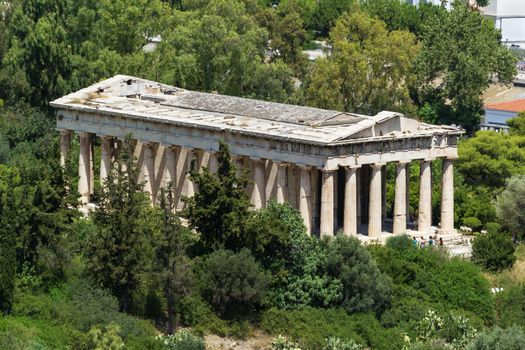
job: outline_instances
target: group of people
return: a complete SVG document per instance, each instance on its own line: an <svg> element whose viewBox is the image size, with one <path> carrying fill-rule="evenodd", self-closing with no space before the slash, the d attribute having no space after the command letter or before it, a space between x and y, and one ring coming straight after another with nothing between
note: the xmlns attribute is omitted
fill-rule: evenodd
<svg viewBox="0 0 525 350"><path fill-rule="evenodd" d="M443 240L440 236L438 240L437 241L438 236L429 236L429 238L427 241L422 235L418 240L414 235L413 238L412 242L414 247L424 248L427 247L432 248L437 245L440 248L444 247L443 246Z"/></svg>

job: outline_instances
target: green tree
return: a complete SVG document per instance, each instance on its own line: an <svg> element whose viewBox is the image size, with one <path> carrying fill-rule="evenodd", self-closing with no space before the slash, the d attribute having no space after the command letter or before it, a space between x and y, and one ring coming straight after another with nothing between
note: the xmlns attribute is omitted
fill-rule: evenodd
<svg viewBox="0 0 525 350"><path fill-rule="evenodd" d="M0 234L0 312L8 313L10 312L14 293L16 269L17 265L16 252L16 236L9 218L10 217L17 214L13 210L12 200L13 196L12 192L8 190L2 189L0 191L0 224L1 222Z"/></svg>
<svg viewBox="0 0 525 350"><path fill-rule="evenodd" d="M254 310L261 304L267 285L267 279L260 266L247 249L243 249L238 253L222 249L214 252L207 256L199 271L204 296L215 308L220 313L228 318L244 318L253 314Z"/></svg>
<svg viewBox="0 0 525 350"><path fill-rule="evenodd" d="M485 19L478 11L472 11L464 2L456 1L451 11L446 12L441 16L435 16L429 17L421 35L422 49L416 61L417 82L414 86L416 99L421 106L430 101L435 107L448 113L440 113L439 123L454 124L459 124L471 131L478 127L483 105L481 95L489 85L491 76L496 76L500 83L510 83L515 75L515 68L516 58L513 53L501 44L501 33L496 29L490 19Z"/></svg>
<svg viewBox="0 0 525 350"><path fill-rule="evenodd" d="M133 158L133 145L129 136L123 143L122 149L99 194L100 202L93 214L93 221L98 229L94 235L88 238L85 251L88 262L88 270L97 282L106 288L110 289L117 298L123 311L128 311L132 309L131 298L139 283L139 277L145 268L145 249L151 228L146 214L149 207L148 199L142 191L143 185L135 181L138 175L138 170Z"/></svg>
<svg viewBox="0 0 525 350"><path fill-rule="evenodd" d="M237 251L244 246L243 235L245 233L246 223L250 215L249 208L250 204L244 189L247 184L246 173L237 178L235 166L231 162L231 157L227 143L220 142L218 156L218 173L211 173L205 168L201 173L194 170L190 171L190 178L199 190L192 198L186 198L186 207L184 215L188 218L190 228L194 229L200 233L200 240L205 248L209 251L221 247L232 250Z"/></svg>
<svg viewBox="0 0 525 350"><path fill-rule="evenodd" d="M331 53L328 57L317 60L315 64L306 88L306 98L309 104L319 107L372 115L382 110L409 111L411 107L411 102L408 92L408 87L414 78L411 70L413 61L418 50L414 35L406 31L396 31L388 32L385 25L382 21L372 18L364 12L355 12L339 19L335 27L330 33L330 41L333 47Z"/></svg>
<svg viewBox="0 0 525 350"><path fill-rule="evenodd" d="M363 312L371 310L379 311L384 309L389 301L392 282L388 276L382 274L369 252L363 247L357 238L339 235L328 243L327 257L328 256L327 266L329 274L341 281L343 287L342 292L342 305L349 312Z"/></svg>
<svg viewBox="0 0 525 350"><path fill-rule="evenodd" d="M525 113L521 112L515 117L511 118L507 120L507 123L510 129L509 131L511 134L525 136Z"/></svg>
<svg viewBox="0 0 525 350"><path fill-rule="evenodd" d="M516 260L515 252L516 248L509 235L504 233L496 232L488 232L488 233L477 236L472 243L472 260L476 263L480 265L485 269L493 272L497 272L502 270L511 268L514 264Z"/></svg>
<svg viewBox="0 0 525 350"><path fill-rule="evenodd" d="M525 175L517 175L510 178L504 191L498 197L496 205L496 212L501 223L511 232L521 238L525 237Z"/></svg>
<svg viewBox="0 0 525 350"><path fill-rule="evenodd" d="M320 37L327 37L330 31L335 24L337 20L341 17L344 12L349 12L355 2L354 0L319 0L313 11L310 27L318 33Z"/></svg>
<svg viewBox="0 0 525 350"><path fill-rule="evenodd" d="M186 243L187 238L183 237L188 235L187 229L182 226L176 211L176 206L174 198L174 190L171 182L166 189L161 189L160 204L160 209L162 216L160 224L160 234L155 238L154 247L154 271L158 280L160 281L166 302L168 320L167 329L167 334L173 334L175 326L176 307L177 303L182 296L187 295L191 291L193 282L189 258L185 255Z"/></svg>

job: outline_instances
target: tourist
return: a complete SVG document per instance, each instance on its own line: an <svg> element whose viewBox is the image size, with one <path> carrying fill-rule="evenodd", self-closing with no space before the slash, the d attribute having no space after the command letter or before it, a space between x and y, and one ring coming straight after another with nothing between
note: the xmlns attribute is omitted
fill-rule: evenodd
<svg viewBox="0 0 525 350"><path fill-rule="evenodd" d="M429 248L433 248L434 244L433 236L429 236L428 244Z"/></svg>
<svg viewBox="0 0 525 350"><path fill-rule="evenodd" d="M416 248L418 245L418 241L414 235L413 238L412 243L414 248Z"/></svg>
<svg viewBox="0 0 525 350"><path fill-rule="evenodd" d="M420 242L419 244L421 249L424 249L426 245L426 242L423 236L420 237Z"/></svg>
<svg viewBox="0 0 525 350"><path fill-rule="evenodd" d="M441 236L439 239L439 248L443 248L443 240Z"/></svg>

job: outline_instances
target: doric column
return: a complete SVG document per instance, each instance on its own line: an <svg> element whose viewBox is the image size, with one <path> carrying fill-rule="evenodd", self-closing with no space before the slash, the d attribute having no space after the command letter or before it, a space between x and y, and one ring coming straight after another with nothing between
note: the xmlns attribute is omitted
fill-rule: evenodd
<svg viewBox="0 0 525 350"><path fill-rule="evenodd" d="M156 198L155 183L155 166L154 147L154 143L143 143L143 159L141 169L141 178L144 182L144 192L150 195L152 203L155 203Z"/></svg>
<svg viewBox="0 0 525 350"><path fill-rule="evenodd" d="M101 153L100 176L101 185L106 181L108 174L111 170L112 166L112 157L113 137L107 136L101 136Z"/></svg>
<svg viewBox="0 0 525 350"><path fill-rule="evenodd" d="M253 162L254 167L253 176L253 187L250 201L252 205L256 210L260 209L264 207L266 202L265 199L265 162L261 159L255 158L251 158Z"/></svg>
<svg viewBox="0 0 525 350"><path fill-rule="evenodd" d="M189 198L189 197L193 197L195 193L195 185L191 179L190 178L190 171L195 170L191 168L195 159L196 161L196 155L194 150L190 148L185 148L186 152L185 181L185 196Z"/></svg>
<svg viewBox="0 0 525 350"><path fill-rule="evenodd" d="M72 131L70 130L60 130L60 163L62 167L65 167L67 158L69 153L71 142Z"/></svg>
<svg viewBox="0 0 525 350"><path fill-rule="evenodd" d="M79 171L78 191L80 194L82 203L85 204L89 203L91 191L90 187L91 181L91 148L92 138L90 133L82 132L80 134Z"/></svg>
<svg viewBox="0 0 525 350"><path fill-rule="evenodd" d="M418 227L418 231L426 233L429 233L431 229L431 214L432 210L431 199L431 160L423 160L420 164L420 195L419 204Z"/></svg>
<svg viewBox="0 0 525 350"><path fill-rule="evenodd" d="M312 168L308 166L299 166L300 175L299 204L299 210L302 217L307 230L307 234L311 234L312 220L312 215L311 192L311 178L310 173Z"/></svg>
<svg viewBox="0 0 525 350"><path fill-rule="evenodd" d="M410 220L410 177L411 167L411 163L409 160L406 166L406 215L406 219L407 225L409 224Z"/></svg>
<svg viewBox="0 0 525 350"><path fill-rule="evenodd" d="M387 215L386 195L387 175L387 169L386 164L381 170L381 180L382 184L381 185L381 197L382 205L381 203L382 213L382 222L384 226Z"/></svg>
<svg viewBox="0 0 525 350"><path fill-rule="evenodd" d="M297 200L298 195L297 194L297 189L299 181L297 172L297 168L294 164L290 164L287 168L287 194L285 195L290 206L295 209L298 209Z"/></svg>
<svg viewBox="0 0 525 350"><path fill-rule="evenodd" d="M208 169L210 173L217 173L218 169L218 160L217 153L212 151L209 151L209 158L208 165Z"/></svg>
<svg viewBox="0 0 525 350"><path fill-rule="evenodd" d="M441 214L441 231L444 233L452 233L454 230L454 182L453 163L453 159L445 158L443 160L442 183L442 191Z"/></svg>
<svg viewBox="0 0 525 350"><path fill-rule="evenodd" d="M344 204L344 233L347 235L357 235L357 230L358 226L357 219L357 173L358 167L346 167L345 170L345 179Z"/></svg>
<svg viewBox="0 0 525 350"><path fill-rule="evenodd" d="M322 178L321 201L321 217L320 234L323 235L334 236L334 176L335 170L322 169Z"/></svg>
<svg viewBox="0 0 525 350"><path fill-rule="evenodd" d="M362 223L362 206L361 201L362 201L361 197L362 187L362 168L358 168L357 170L356 168L356 216L357 230Z"/></svg>
<svg viewBox="0 0 525 350"><path fill-rule="evenodd" d="M286 200L286 175L287 163L278 162L274 162L277 164L276 187L276 199L278 203L284 203Z"/></svg>
<svg viewBox="0 0 525 350"><path fill-rule="evenodd" d="M382 231L382 186L381 170L384 164L373 164L369 167L371 168L370 183L369 206L369 216L368 237L375 237L379 235Z"/></svg>
<svg viewBox="0 0 525 350"><path fill-rule="evenodd" d="M396 163L396 171L395 192L394 211L393 234L402 234L406 232L407 224L407 206L406 195L407 189L406 187L407 183L406 179L407 175L407 162L402 162Z"/></svg>
<svg viewBox="0 0 525 350"><path fill-rule="evenodd" d="M166 145L165 148L165 165L163 175L163 179L162 183L166 186L170 183L172 183L173 190L175 191L177 187L177 150L176 146Z"/></svg>

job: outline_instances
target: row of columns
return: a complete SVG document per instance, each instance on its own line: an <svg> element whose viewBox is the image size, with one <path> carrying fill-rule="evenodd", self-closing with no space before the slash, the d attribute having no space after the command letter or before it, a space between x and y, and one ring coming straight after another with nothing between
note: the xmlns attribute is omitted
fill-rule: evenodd
<svg viewBox="0 0 525 350"><path fill-rule="evenodd" d="M365 179L357 174L360 166L346 167L343 185L337 183L337 169L321 169L321 178L320 201L317 195L317 169L309 166L292 164L257 158L234 156L233 160L239 171L245 167L250 169L252 184L248 187L250 200L254 209L263 208L272 196L280 203L288 202L298 209L310 234L314 231L316 212L320 217L319 231L321 235L333 235L336 229L337 195L343 195L343 232L347 235L356 235L361 220L362 210L361 187L368 184L368 236L373 237L381 234L386 213L386 163L369 164L370 174L367 179L370 183L365 183ZM189 179L187 173L194 159L198 170L205 166L212 172L217 171L217 159L214 153L178 146L164 146L156 143L138 142L135 155L140 165L139 181L144 182L144 191L150 194L152 202L155 203L157 190L172 181L177 195L192 197L196 190L195 186ZM393 221L393 234L405 233L407 228L408 209L409 161L396 162L395 195ZM88 203L93 192L94 177L93 168L93 134L80 132L79 179L79 191L83 203ZM431 159L421 160L418 230L422 232L430 232L432 215L431 196L432 189L431 178ZM454 204L453 179L453 167L451 159L443 159L441 229L446 232L453 231L453 208ZM105 182L118 149L115 137L101 136L101 151L100 180ZM61 134L60 146L61 152L61 163L65 164L71 140L71 131L63 130ZM182 209L183 203L179 202L178 208Z"/></svg>

